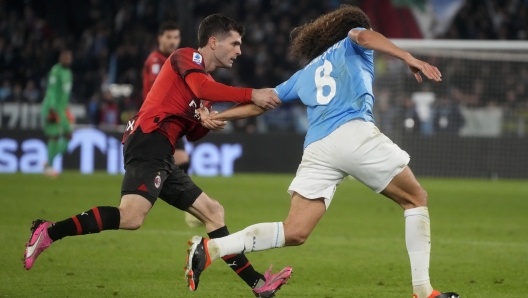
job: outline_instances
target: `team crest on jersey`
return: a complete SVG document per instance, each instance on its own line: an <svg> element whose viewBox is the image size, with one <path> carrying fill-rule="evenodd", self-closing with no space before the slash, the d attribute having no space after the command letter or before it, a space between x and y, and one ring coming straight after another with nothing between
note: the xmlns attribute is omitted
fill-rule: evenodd
<svg viewBox="0 0 528 298"><path fill-rule="evenodd" d="M193 53L193 62L194 62L200 65L202 64L202 56L198 53L194 52L196 53Z"/></svg>
<svg viewBox="0 0 528 298"><path fill-rule="evenodd" d="M159 188L161 184L161 178L159 172L158 174L155 178L154 180L154 184L156 188Z"/></svg>

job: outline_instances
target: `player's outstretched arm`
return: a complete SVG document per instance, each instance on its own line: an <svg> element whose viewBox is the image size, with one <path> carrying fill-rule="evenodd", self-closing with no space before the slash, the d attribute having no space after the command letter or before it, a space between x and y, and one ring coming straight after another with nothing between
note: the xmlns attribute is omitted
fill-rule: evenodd
<svg viewBox="0 0 528 298"><path fill-rule="evenodd" d="M218 114L218 112L214 111L210 113L207 109L203 107L196 110L200 115L200 119L202 126L208 129L213 131L217 131L224 128L226 124L226 121L246 118L259 115L265 112L267 110L260 107L255 104L251 103L249 104L241 104L233 107Z"/></svg>
<svg viewBox="0 0 528 298"><path fill-rule="evenodd" d="M263 89L253 89L252 92L251 99L254 104L261 108L266 110L276 108L274 107L278 106L281 102L277 95L273 90L272 88L267 88ZM242 118L246 118L248 117L244 117Z"/></svg>
<svg viewBox="0 0 528 298"><path fill-rule="evenodd" d="M222 102L253 103L265 109L272 109L279 105L280 101L276 94L270 88L262 89L240 88L229 86L216 82L210 80L205 74L198 72L188 74L185 78L185 81L196 96L201 99L214 102Z"/></svg>
<svg viewBox="0 0 528 298"><path fill-rule="evenodd" d="M414 57L409 53L398 47L396 45L379 33L371 30L363 30L353 29L348 34L349 38L361 46L368 49L379 51L397 58L403 60L414 74L417 81L421 83L422 79L419 72L421 72L428 78L439 83L441 80L441 73L436 67L429 64Z"/></svg>
<svg viewBox="0 0 528 298"><path fill-rule="evenodd" d="M263 114L267 110L257 105L252 103L250 104L245 104L237 105L213 116L212 119L222 121L226 121L247 118Z"/></svg>

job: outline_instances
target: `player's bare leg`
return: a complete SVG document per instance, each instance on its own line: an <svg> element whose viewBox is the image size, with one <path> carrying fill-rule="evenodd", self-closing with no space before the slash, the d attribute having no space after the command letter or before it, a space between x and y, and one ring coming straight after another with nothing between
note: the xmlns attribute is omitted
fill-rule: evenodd
<svg viewBox="0 0 528 298"><path fill-rule="evenodd" d="M152 204L146 199L140 195L134 194L123 195L119 208L120 216L119 229L132 230L136 230L141 227L146 216L152 207Z"/></svg>
<svg viewBox="0 0 528 298"><path fill-rule="evenodd" d="M211 198L202 192L193 204L187 211L189 213L199 219L205 226L208 233L223 227L225 226L224 219L224 210L222 205L217 201Z"/></svg>
<svg viewBox="0 0 528 298"><path fill-rule="evenodd" d="M308 199L295 192L294 193L291 200L291 205L289 213L284 222L262 223L250 226L241 231L219 239L212 239L208 241L209 252L211 260L238 252L250 252L259 251L286 246L296 246L304 243L326 211L326 207L323 198L313 199Z"/></svg>
<svg viewBox="0 0 528 298"><path fill-rule="evenodd" d="M183 169L186 174L188 174L189 166L190 168L190 158L186 151L184 149L180 149L176 148L173 155L176 164L179 168ZM204 225L203 222L191 214L187 212L184 212L185 216L185 221L188 226L192 228L198 227ZM178 142L183 142L182 140L178 140Z"/></svg>
<svg viewBox="0 0 528 298"><path fill-rule="evenodd" d="M323 198L315 199L308 199L295 192L292 196L290 210L286 219L283 223L284 228L285 246L296 246L304 243L326 211L326 207Z"/></svg>
<svg viewBox="0 0 528 298"><path fill-rule="evenodd" d="M295 192L292 197L290 211L285 222L262 223L250 226L241 231L231 235L217 239L203 239L200 237L193 237L191 249L189 253L188 264L188 271L197 270L200 274L215 259L240 252L251 252L283 247L300 245L304 243L326 211L326 207L323 198L311 200L306 198ZM290 278L292 271L290 267L287 267L271 278L267 279L267 283L260 289L253 291L257 295L262 293L272 295Z"/></svg>
<svg viewBox="0 0 528 298"><path fill-rule="evenodd" d="M409 167L406 167L402 172L395 176L387 186L381 193L385 196L396 202L398 204L405 210L414 208L427 206L427 193L420 185Z"/></svg>
<svg viewBox="0 0 528 298"><path fill-rule="evenodd" d="M228 236L229 232L224 221L224 210L221 204L208 196L203 191L187 211L188 212L199 219L204 223L209 237L213 239ZM255 270L245 255L242 254L238 251L229 256L225 256L224 260L235 273L246 282L246 284L252 288L258 288L265 282L265 277ZM187 269L186 274L190 290L195 291L198 287L201 271L199 270L192 271Z"/></svg>
<svg viewBox="0 0 528 298"><path fill-rule="evenodd" d="M427 205L427 194L417 181L409 167L406 167L401 173L397 175L381 193L394 201L398 204L405 210L404 214L406 227L405 228L406 245L410 259L412 275L413 292L414 290L413 298L456 298L459 296L454 293L441 293L433 289L430 282L429 271L431 245L430 228L430 220Z"/></svg>

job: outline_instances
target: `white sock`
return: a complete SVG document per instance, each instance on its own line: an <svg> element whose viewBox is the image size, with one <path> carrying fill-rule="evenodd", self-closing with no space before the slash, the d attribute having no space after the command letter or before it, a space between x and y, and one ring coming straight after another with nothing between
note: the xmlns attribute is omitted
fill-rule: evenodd
<svg viewBox="0 0 528 298"><path fill-rule="evenodd" d="M431 245L430 238L430 219L427 207L419 207L417 208L409 209L404 212L405 222L405 234L407 250L410 258L412 277L412 282L414 293L420 298L427 298L433 291L431 284L430 285L429 270Z"/></svg>
<svg viewBox="0 0 528 298"><path fill-rule="evenodd" d="M235 233L228 236L209 240L208 245L208 249L211 259L211 260L228 255L253 252L275 248L283 247L285 243L284 228L282 222L275 222L271 223L262 223L250 226L241 231Z"/></svg>

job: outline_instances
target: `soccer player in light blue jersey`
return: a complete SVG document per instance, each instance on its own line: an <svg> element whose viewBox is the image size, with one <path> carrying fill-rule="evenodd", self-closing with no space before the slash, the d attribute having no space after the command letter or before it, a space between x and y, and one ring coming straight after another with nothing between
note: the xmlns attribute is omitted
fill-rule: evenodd
<svg viewBox="0 0 528 298"><path fill-rule="evenodd" d="M409 155L378 130L374 123L373 114L374 97L372 87L374 76L373 50L377 50L400 59L406 63L418 82L422 82L421 73L435 82L441 82L441 74L437 68L415 58L372 29L369 19L358 7L344 6L320 17L314 21L297 29L291 50L293 55L310 62L286 81L275 88L278 98L284 102L300 99L307 106L309 126L304 145L303 157L295 177L288 190L292 197L290 211L285 222L259 223L224 238L206 239L196 236L192 238L187 267L200 273L215 259L235 253L250 252L303 244L326 211L332 200L337 186L349 175L394 201L404 209L405 225L405 238L411 265L413 292L413 298L459 298L457 293L442 293L432 288L429 277L430 241L430 222L427 204L427 193L420 185L407 165L410 159ZM213 116L209 115L204 110L200 111L203 125L213 129L222 121L260 115L264 110L253 104L238 106Z"/></svg>

